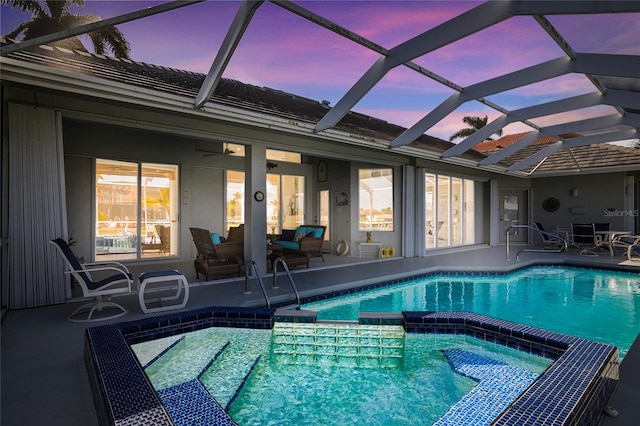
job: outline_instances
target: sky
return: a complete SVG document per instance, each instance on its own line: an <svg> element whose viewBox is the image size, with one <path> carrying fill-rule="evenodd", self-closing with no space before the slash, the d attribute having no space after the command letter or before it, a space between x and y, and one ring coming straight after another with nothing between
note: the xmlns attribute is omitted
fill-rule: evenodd
<svg viewBox="0 0 640 426"><path fill-rule="evenodd" d="M364 72L379 58L378 54L268 2L264 2L257 10L223 76L253 85L269 87L335 105ZM240 4L234 0L204 2L117 26L131 45L131 58L138 61L207 74ZM563 52L532 17L515 17L414 60L419 65L463 87L542 62L563 56ZM482 3L473 1L326 1L300 1L296 3L388 49L428 30ZM354 111L369 115L409 128L452 94L452 90L403 66L391 70L355 107ZM576 52L640 55L640 14L553 16L546 17ZM572 74L491 96L487 99L511 110L593 91L594 87L584 76ZM448 140L451 135L465 126L461 121L464 116L488 116L490 120L500 116L499 112L473 100L465 104L429 130L428 134ZM105 19L149 7L165 2L141 1L87 0L85 7L71 9L73 13L97 15ZM566 121L612 113L613 108L600 106L586 109L561 116L535 118L532 122L543 125L559 120ZM30 16L3 4L0 8L0 33L7 34ZM504 129L505 134L532 130L527 125L513 124Z"/></svg>

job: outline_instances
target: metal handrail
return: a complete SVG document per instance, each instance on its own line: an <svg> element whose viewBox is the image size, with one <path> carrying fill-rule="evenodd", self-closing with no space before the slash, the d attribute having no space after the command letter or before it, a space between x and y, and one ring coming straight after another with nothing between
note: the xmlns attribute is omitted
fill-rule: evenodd
<svg viewBox="0 0 640 426"><path fill-rule="evenodd" d="M562 243L563 247L555 250L533 249L521 249L516 255L516 260L519 260L519 254L522 252L536 252L559 253L568 250L568 242L563 238L556 234L555 234L540 230L539 228L528 225L511 225L506 231L506 259L509 260L510 258L510 248L509 233L512 228L524 228L535 231L550 238L559 240Z"/></svg>
<svg viewBox="0 0 640 426"><path fill-rule="evenodd" d="M249 265L253 266L254 271L256 275L262 292L266 301L267 307L270 308L271 304L266 291L262 277L256 262L251 259ZM251 294L251 292L248 288L248 284L250 268L245 266L245 287L244 294Z"/></svg>
<svg viewBox="0 0 640 426"><path fill-rule="evenodd" d="M277 285L277 269L278 263L282 264L291 285L295 294L298 307L300 307L300 298L299 293L292 277L289 269L284 258L282 257L277 257L273 263L272 269L273 269L273 288L275 289L279 288Z"/></svg>

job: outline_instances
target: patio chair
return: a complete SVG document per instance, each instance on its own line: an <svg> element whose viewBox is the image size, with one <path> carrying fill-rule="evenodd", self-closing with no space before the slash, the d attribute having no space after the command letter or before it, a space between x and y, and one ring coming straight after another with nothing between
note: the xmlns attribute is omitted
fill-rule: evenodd
<svg viewBox="0 0 640 426"><path fill-rule="evenodd" d="M282 246L284 255L291 255L306 256L308 265L308 260L315 257L321 257L324 263L325 260L322 252L322 248L324 240L324 235L326 231L326 226L316 225L302 225L293 230L283 230L281 237L274 242Z"/></svg>
<svg viewBox="0 0 640 426"><path fill-rule="evenodd" d="M574 245L581 249L579 255L598 256L595 249L602 247L603 243L602 237L596 234L594 223L584 224L578 224L572 223L572 227L573 241Z"/></svg>
<svg viewBox="0 0 640 426"><path fill-rule="evenodd" d="M87 303L82 305L69 315L68 320L74 322L90 322L116 318L126 314L128 309L108 299L115 294L131 294L132 277L126 266L118 262L80 263L66 241L60 238L49 241L57 249L64 261L68 270L64 273L71 274L82 289L84 297L96 298L95 302ZM113 314L94 317L94 313L104 311L105 309L116 310ZM103 277L101 279L95 278L94 275Z"/></svg>
<svg viewBox="0 0 640 426"><path fill-rule="evenodd" d="M615 248L622 248L627 255L628 259L632 260L633 255L640 249L640 235L631 235L628 234L624 235L612 235L611 245L612 255L615 255Z"/></svg>
<svg viewBox="0 0 640 426"><path fill-rule="evenodd" d="M170 252L170 234L171 230L169 226L166 226L157 224L155 227L159 240L159 244L154 242L149 244L145 243L141 244L141 249L143 253L150 251L156 251L163 254Z"/></svg>
<svg viewBox="0 0 640 426"><path fill-rule="evenodd" d="M199 278L199 274L204 274L206 281L211 276L220 276L234 274L240 277L242 269L244 250L244 244L240 242L226 242L215 245L210 231L202 228L189 228L198 253L194 262L194 266L196 270L196 278Z"/></svg>
<svg viewBox="0 0 640 426"><path fill-rule="evenodd" d="M539 233L542 239L543 244L545 250L556 250L561 248L565 245L563 243L560 239L554 238L549 234L556 235L546 231L543 226L540 222L536 222L535 227L541 232Z"/></svg>

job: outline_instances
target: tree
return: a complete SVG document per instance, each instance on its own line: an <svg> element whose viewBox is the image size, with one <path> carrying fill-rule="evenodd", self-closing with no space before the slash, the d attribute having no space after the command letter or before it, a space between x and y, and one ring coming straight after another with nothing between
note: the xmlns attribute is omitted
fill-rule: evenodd
<svg viewBox="0 0 640 426"><path fill-rule="evenodd" d="M31 14L31 20L21 24L15 29L3 37L14 38L21 36L25 40L31 39L82 25L100 21L101 17L94 15L82 15L72 14L68 11L74 5L81 7L85 6L85 0L1 0L1 4L6 4ZM91 40L96 54L104 54L109 49L116 58L129 58L130 47L123 34L115 27L111 26L87 34ZM88 51L77 36L51 43L52 45L74 50Z"/></svg>
<svg viewBox="0 0 640 426"><path fill-rule="evenodd" d="M470 127L468 127L460 130L453 134L449 139L450 142L458 138L466 138L485 126L486 126L488 118L487 116L482 117L472 116L465 116L462 121ZM495 133L499 136L503 135L502 134L502 129ZM484 140L492 140L490 137Z"/></svg>

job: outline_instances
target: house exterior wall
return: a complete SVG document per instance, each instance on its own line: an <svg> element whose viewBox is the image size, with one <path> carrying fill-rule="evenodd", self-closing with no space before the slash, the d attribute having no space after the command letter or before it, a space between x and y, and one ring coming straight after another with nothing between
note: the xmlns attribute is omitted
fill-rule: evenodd
<svg viewBox="0 0 640 426"><path fill-rule="evenodd" d="M321 187L331 189L331 252L343 239L350 243L352 256L357 249L356 242L364 240L364 233L358 230L358 186L357 171L359 167L394 167L394 232L378 232L374 239L395 247L397 256L401 254L403 232L419 234L422 230L419 214L403 214L403 191L420 187L414 182L404 182L403 165L415 168L414 179L422 179L424 171L477 180L475 209L476 219L476 242L488 245L501 231L495 220L495 191L514 189L530 192L531 206L528 210L528 220L539 220L549 227L574 221L602 221L611 219L613 229L627 223L619 217L605 217L605 208L621 209L630 204L625 198L624 173L532 179L517 178L435 160L421 159L309 136L247 126L240 123L226 122L157 110L149 106L137 106L78 95L71 96L54 90L3 84L3 107L5 113L10 101L53 109L61 112L63 119L63 137L69 230L78 242L76 249L81 256L90 257L92 248L94 158L180 164L180 194L189 193L189 197L180 201L180 258L189 259L195 255L188 230L190 226L206 226L216 229L223 226L224 210L211 209L211 199L224 199L224 170L245 170L245 159L223 155L204 157L196 148L209 148L223 141L248 145L257 144L271 148L301 152L307 164L280 163L276 172L280 174L296 174L305 176L307 188L306 222L312 223L316 213L316 190ZM562 207L557 213L551 214L541 209L541 202L548 196L558 196ZM314 165L318 158L326 160L329 172L327 182L318 183ZM350 201L348 206L337 206L334 201L337 192L347 192ZM578 187L581 195L577 198L569 196L572 187ZM584 213L578 214L570 207L584 207ZM7 137L6 120L3 120L3 139ZM256 236L253 241L263 241L263 236ZM422 209L416 202L411 208ZM249 187L246 194L254 194Z"/></svg>
<svg viewBox="0 0 640 426"><path fill-rule="evenodd" d="M631 230L632 222L632 213L625 213L627 203L626 184L626 172L621 172L602 174L589 174L556 178L552 177L533 179L532 184L534 195L533 213L535 220L541 222L546 230L554 230L557 225L569 227L573 223L610 222L612 230ZM549 197L557 198L560 206L556 212L545 211L542 206L543 201ZM577 189L577 194L572 194L572 189Z"/></svg>

